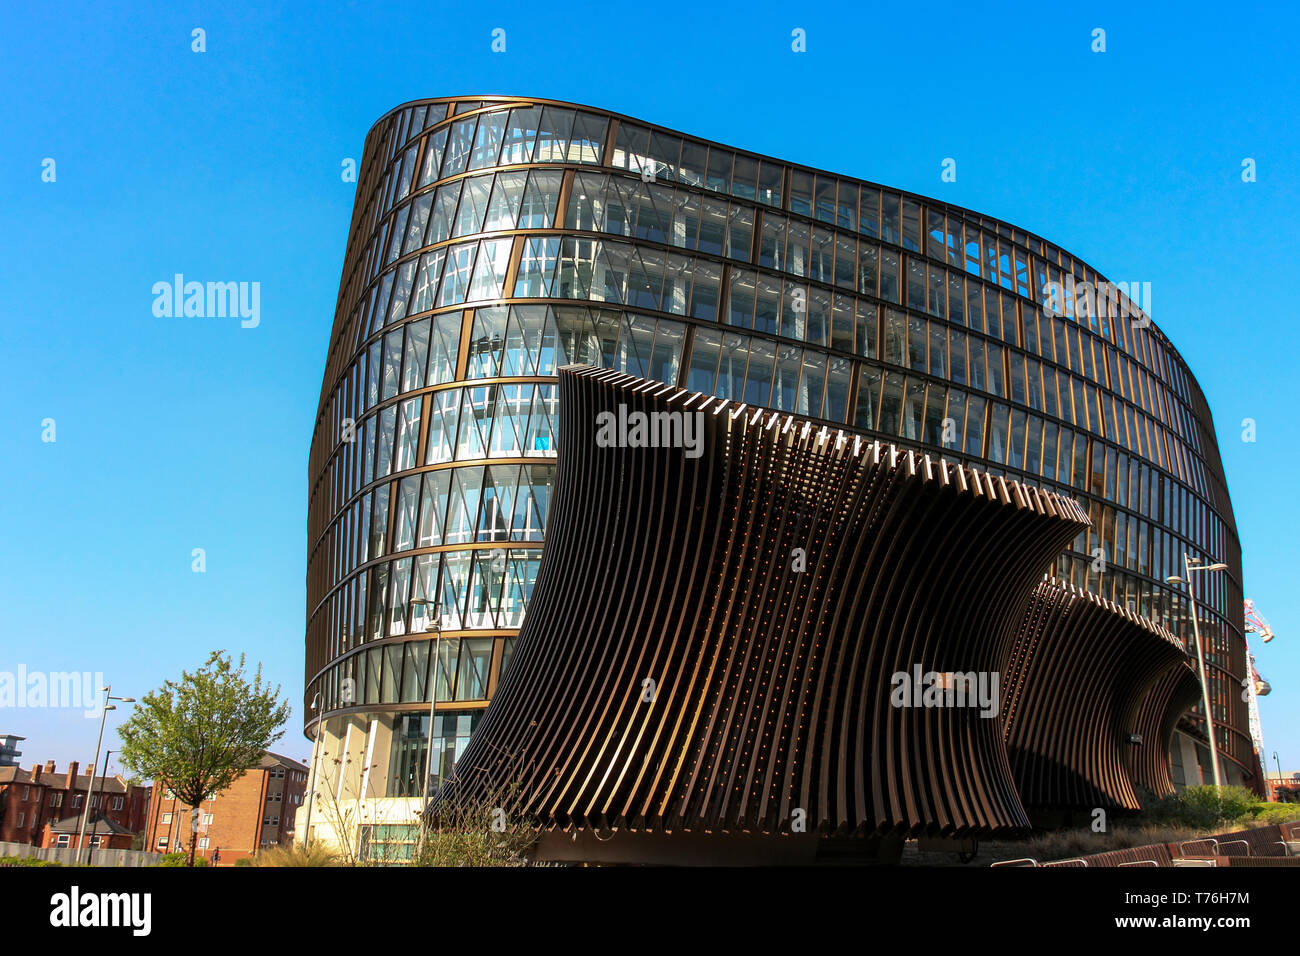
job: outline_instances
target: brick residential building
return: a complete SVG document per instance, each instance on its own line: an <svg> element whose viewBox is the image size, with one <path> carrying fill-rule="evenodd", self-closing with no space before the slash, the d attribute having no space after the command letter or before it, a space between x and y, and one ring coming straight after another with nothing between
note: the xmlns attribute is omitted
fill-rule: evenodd
<svg viewBox="0 0 1300 956"><path fill-rule="evenodd" d="M74 817L79 821L91 780L90 775L79 773L79 762L73 761L66 772L59 773L53 760L42 766L37 764L30 771L14 766L0 766L0 841L42 846L46 825ZM115 825L135 835L142 834L147 819L151 787L135 785L120 775L94 778L94 789L90 803L92 816L102 812Z"/></svg>
<svg viewBox="0 0 1300 956"><path fill-rule="evenodd" d="M1267 774L1266 783L1268 793L1267 798L1270 802L1277 802L1300 803L1300 772L1293 772Z"/></svg>
<svg viewBox="0 0 1300 956"><path fill-rule="evenodd" d="M257 850L278 845L292 845L295 811L302 804L306 788L307 767L298 761L268 752L257 766L247 771L226 789L200 807L196 855L211 860L214 852L220 850L219 865L233 865L237 860L252 856ZM178 799L161 782L155 782L155 789L159 796L150 806L144 850L163 853L189 851L192 808Z"/></svg>

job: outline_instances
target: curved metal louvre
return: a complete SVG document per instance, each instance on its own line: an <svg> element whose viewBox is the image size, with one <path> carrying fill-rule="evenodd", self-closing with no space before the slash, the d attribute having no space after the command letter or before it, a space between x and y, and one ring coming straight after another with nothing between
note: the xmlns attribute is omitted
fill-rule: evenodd
<svg viewBox="0 0 1300 956"><path fill-rule="evenodd" d="M1174 792L1167 754L1176 718L1186 707L1187 680L1196 682L1182 642L1167 630L1107 600L1054 578L1043 581L1035 590L1025 614L1007 678L1008 700L1004 725L1011 766L1022 801L1028 809L1139 809L1138 785L1159 796ZM1136 734L1142 743L1130 742Z"/></svg>
<svg viewBox="0 0 1300 956"><path fill-rule="evenodd" d="M999 672L1037 576L1088 520L1072 500L801 421L614 372L567 366L561 370L560 462L547 550L514 662L438 803L446 806L511 793L510 809L544 826L787 832L796 810L803 810L809 832L863 833L888 829L977 832L1028 824L1014 788L998 721L970 707L893 707L891 676L922 671ZM700 413L703 452L693 459L681 448L598 447L597 415L627 411ZM795 571L797 549L802 549L807 568Z"/></svg>
<svg viewBox="0 0 1300 956"><path fill-rule="evenodd" d="M1174 731L1180 719L1201 697L1201 687L1190 659L1185 665L1168 669L1141 700L1135 723L1141 735L1141 743L1130 750L1130 762L1134 784L1148 791L1158 798L1174 794L1175 788L1171 773L1171 745Z"/></svg>

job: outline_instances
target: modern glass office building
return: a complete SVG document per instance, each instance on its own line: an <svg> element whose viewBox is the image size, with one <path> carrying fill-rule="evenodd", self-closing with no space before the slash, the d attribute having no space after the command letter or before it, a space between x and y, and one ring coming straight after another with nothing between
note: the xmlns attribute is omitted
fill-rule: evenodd
<svg viewBox="0 0 1300 956"><path fill-rule="evenodd" d="M452 98L407 103L381 118L366 139L310 458L306 652L306 733L318 741L320 768L344 767L333 786L366 798L420 798L430 740L443 773L463 748L509 660L539 567L555 465L556 369L569 363L601 366L816 420L1075 498L1092 521L1049 570L1057 579L1112 601L1192 642L1184 592L1163 582L1183 570L1182 556L1227 563L1229 570L1199 577L1197 602L1226 782L1248 781L1255 769L1240 681L1246 676L1240 549L1209 407L1174 346L1125 293L1072 254L1013 225L936 200L730 148L598 109L517 97Z"/></svg>

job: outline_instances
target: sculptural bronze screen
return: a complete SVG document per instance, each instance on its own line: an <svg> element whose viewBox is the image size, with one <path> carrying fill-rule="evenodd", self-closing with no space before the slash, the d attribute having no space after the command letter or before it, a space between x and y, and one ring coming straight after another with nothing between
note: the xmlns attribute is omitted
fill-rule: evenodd
<svg viewBox="0 0 1300 956"><path fill-rule="evenodd" d="M561 381L560 468L546 554L515 662L444 792L443 801L472 801L507 791L519 794L508 809L548 828L788 834L799 810L810 832L863 835L892 830L966 832L1028 826L1009 768L998 709L898 701L896 675L1005 672L1014 635L1042 570L1088 520L1074 501L787 415L756 409L611 371L563 369ZM653 423L698 415L703 437L698 458L679 447L631 447L598 442L600 425L640 414Z"/></svg>
<svg viewBox="0 0 1300 956"><path fill-rule="evenodd" d="M1039 584L1020 623L1007 673L1007 701L1004 726L1013 776L1023 804L1034 812L1106 809L1139 810L1139 790L1159 798L1174 793L1168 754L1175 721L1200 694L1193 667L1182 641L1165 629L1099 597L1052 578Z"/></svg>

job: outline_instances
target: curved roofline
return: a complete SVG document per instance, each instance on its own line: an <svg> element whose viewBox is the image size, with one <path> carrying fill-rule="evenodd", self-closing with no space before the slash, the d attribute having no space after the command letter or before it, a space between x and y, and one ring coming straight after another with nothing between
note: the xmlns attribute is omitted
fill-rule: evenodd
<svg viewBox="0 0 1300 956"><path fill-rule="evenodd" d="M367 131L365 141L390 117L407 109L424 105L472 100L478 100L488 103L526 103L575 108L605 115L622 121L626 120L647 128L729 150L755 158L892 192L931 204L939 204L973 217L991 220L1061 250L1101 277L1105 274L1089 262L1055 241L1033 232L1013 222L946 200L894 186L757 152L654 123L629 114L620 113L606 108L570 101L513 94L477 94L468 93L439 97L419 98L399 103L380 116ZM1202 397L1204 393L1190 366L1170 337L1147 315L1150 329L1164 341L1183 368Z"/></svg>

